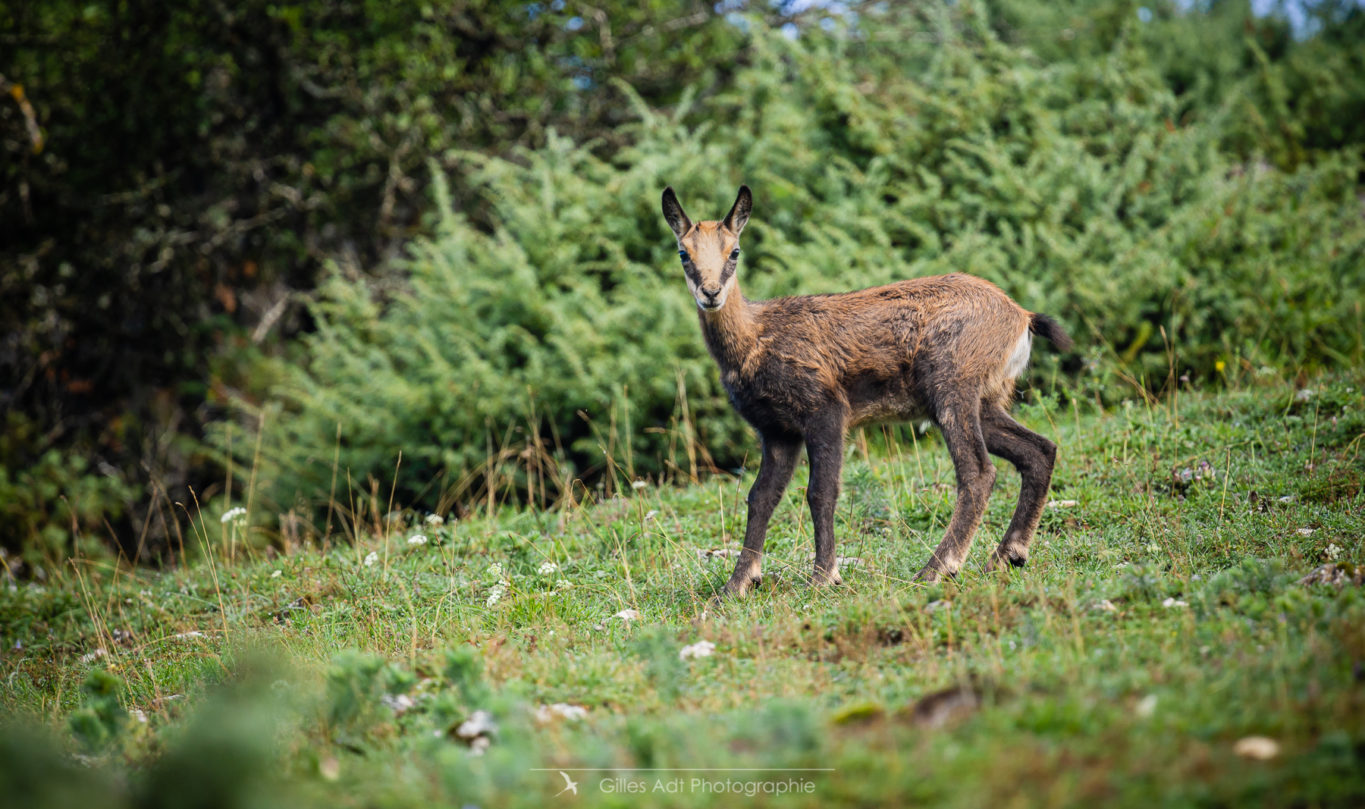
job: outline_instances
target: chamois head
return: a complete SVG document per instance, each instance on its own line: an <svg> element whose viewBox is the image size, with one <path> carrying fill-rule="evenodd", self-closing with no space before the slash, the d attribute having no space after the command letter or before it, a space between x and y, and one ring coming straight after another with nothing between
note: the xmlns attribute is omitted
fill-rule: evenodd
<svg viewBox="0 0 1365 809"><path fill-rule="evenodd" d="M662 199L663 215L677 238L679 253L689 289L702 311L720 310L735 287L734 277L740 251L739 236L751 213L752 197L749 187L741 185L737 198L728 215L721 221L705 221L693 223L684 212L672 188L665 188Z"/></svg>

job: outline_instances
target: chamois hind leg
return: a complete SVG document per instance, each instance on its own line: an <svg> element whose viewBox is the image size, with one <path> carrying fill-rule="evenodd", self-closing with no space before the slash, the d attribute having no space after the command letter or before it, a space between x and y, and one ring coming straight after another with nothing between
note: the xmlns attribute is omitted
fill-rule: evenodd
<svg viewBox="0 0 1365 809"><path fill-rule="evenodd" d="M763 436L760 471L747 497L748 511L744 544L733 573L723 590L723 595L742 596L761 579L762 554L770 519L791 479L801 444L799 439L783 436Z"/></svg>
<svg viewBox="0 0 1365 809"><path fill-rule="evenodd" d="M843 457L845 423L842 411L833 412L807 432L806 441L810 470L807 498L811 513L814 530L815 556L812 584L816 587L842 583L838 570L833 524L839 492Z"/></svg>
<svg viewBox="0 0 1365 809"><path fill-rule="evenodd" d="M988 404L983 407L982 427L988 451L1008 461L1016 467L1022 478L1019 500L1003 539L990 558L987 570L993 570L1006 563L1019 568L1027 562L1030 543L1036 530L1049 490L1057 449L1054 443L1020 425L998 404Z"/></svg>
<svg viewBox="0 0 1365 809"><path fill-rule="evenodd" d="M917 581L934 582L946 577L955 577L965 561L974 535L983 516L996 474L988 455L987 447L982 433L980 400L950 401L939 409L935 419L945 440L955 466L957 489L957 500L945 535L929 562L916 577Z"/></svg>

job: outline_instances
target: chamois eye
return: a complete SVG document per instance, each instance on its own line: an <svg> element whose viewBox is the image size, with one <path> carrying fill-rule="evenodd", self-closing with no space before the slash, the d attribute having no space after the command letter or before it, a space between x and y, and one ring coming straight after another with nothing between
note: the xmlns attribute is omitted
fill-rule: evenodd
<svg viewBox="0 0 1365 809"><path fill-rule="evenodd" d="M737 260L740 254L740 247L735 247L730 254L730 260Z"/></svg>
<svg viewBox="0 0 1365 809"><path fill-rule="evenodd" d="M683 263L687 263L690 259L689 254L684 250L679 250L678 253L680 259Z"/></svg>

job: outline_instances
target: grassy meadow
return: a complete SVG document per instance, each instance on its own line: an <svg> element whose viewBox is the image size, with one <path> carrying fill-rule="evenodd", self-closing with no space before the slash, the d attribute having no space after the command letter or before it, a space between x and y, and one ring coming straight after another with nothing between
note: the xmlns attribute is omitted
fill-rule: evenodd
<svg viewBox="0 0 1365 809"><path fill-rule="evenodd" d="M753 468L680 487L622 480L615 496L584 491L551 511L507 509L445 522L395 506L379 525L348 525L338 513L324 546L262 552L240 537L245 516L206 519L188 502L179 521L190 562L160 572L76 558L40 582L8 582L0 591L0 708L9 719L0 737L0 792L11 806L463 806L998 805L1359 806L1365 799L1365 595L1361 590L1365 379L1357 371L1292 382L1254 373L1214 393L1192 389L1106 406L1028 394L1015 415L1061 445L1052 496L1026 569L987 576L982 567L1012 511L1019 478L1005 463L968 567L957 581L927 587L910 581L940 537L953 507L952 465L936 434L911 427L869 431L850 445L836 525L844 585L815 591L804 583L813 553L800 469L770 531L763 584L746 600L709 603L734 564Z"/></svg>

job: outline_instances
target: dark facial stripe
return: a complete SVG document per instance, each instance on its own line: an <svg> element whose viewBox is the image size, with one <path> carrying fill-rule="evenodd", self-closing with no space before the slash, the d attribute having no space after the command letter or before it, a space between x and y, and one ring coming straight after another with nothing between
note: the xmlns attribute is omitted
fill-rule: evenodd
<svg viewBox="0 0 1365 809"><path fill-rule="evenodd" d="M720 281L722 288L734 274L736 270L737 261L731 260L726 262L721 274Z"/></svg>

